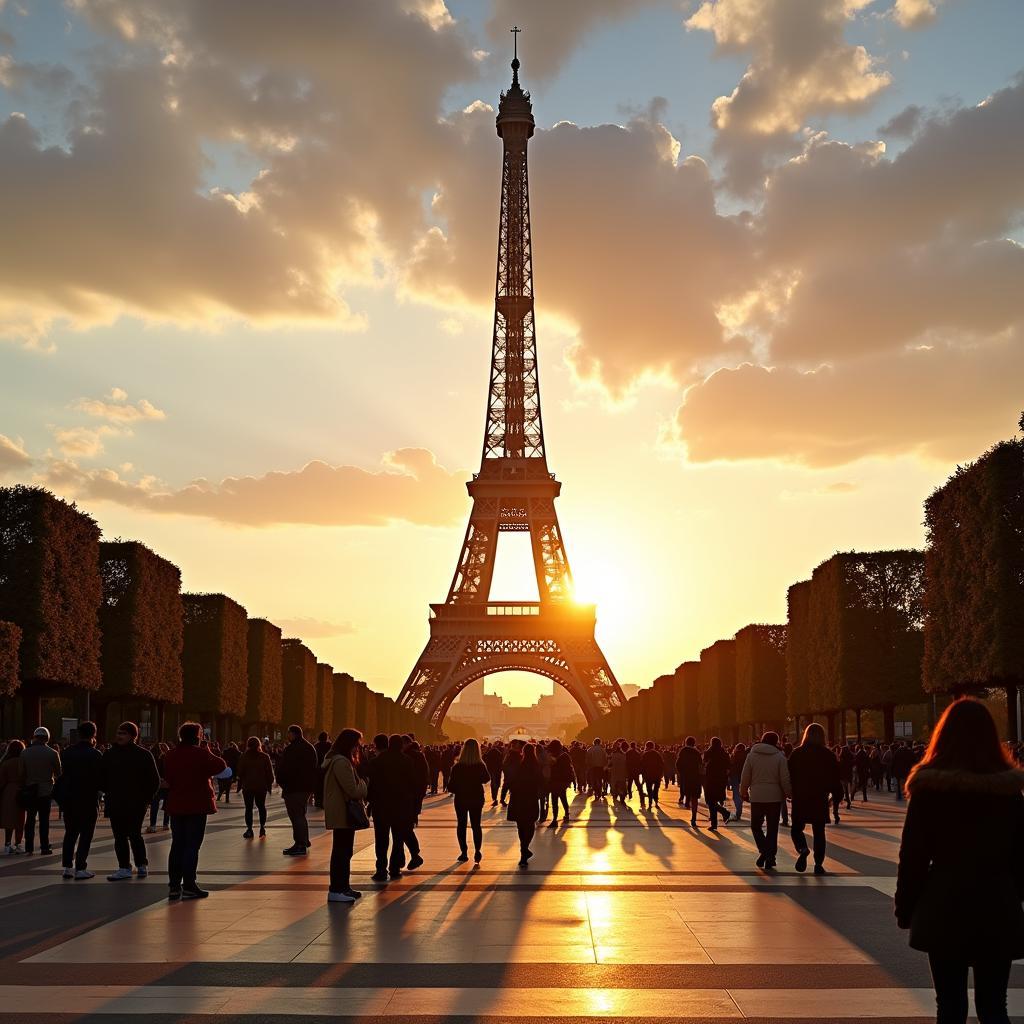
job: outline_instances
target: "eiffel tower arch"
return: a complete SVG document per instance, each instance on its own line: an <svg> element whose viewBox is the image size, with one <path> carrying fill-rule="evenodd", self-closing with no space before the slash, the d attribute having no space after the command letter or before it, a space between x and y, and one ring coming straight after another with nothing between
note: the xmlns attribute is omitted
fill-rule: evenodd
<svg viewBox="0 0 1024 1024"><path fill-rule="evenodd" d="M535 332L527 146L535 128L530 95L519 86L519 57L514 57L512 86L502 94L495 124L503 152L494 318L488 399L480 470L466 485L473 504L460 555L446 601L430 605L430 635L398 698L399 704L440 725L453 699L469 684L485 676L510 671L537 673L564 687L576 699L589 723L626 701L595 636L596 607L575 602L571 571L555 508L561 485L547 466L542 422ZM500 532L528 532L539 595L537 602L489 601L498 537Z"/></svg>

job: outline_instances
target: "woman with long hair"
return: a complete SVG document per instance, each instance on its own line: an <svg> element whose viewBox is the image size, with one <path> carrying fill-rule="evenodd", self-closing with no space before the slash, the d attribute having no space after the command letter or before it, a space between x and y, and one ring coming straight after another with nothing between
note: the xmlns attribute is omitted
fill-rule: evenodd
<svg viewBox="0 0 1024 1024"><path fill-rule="evenodd" d="M353 903L362 894L350 885L350 868L354 845L354 831L369 827L363 806L368 794L367 783L359 775L357 770L360 761L362 733L355 729L346 728L339 733L324 759L324 812L325 828L332 830L332 848L328 902Z"/></svg>
<svg viewBox="0 0 1024 1024"><path fill-rule="evenodd" d="M468 738L464 742L458 759L449 771L448 788L453 795L457 824L457 837L460 849L459 862L468 862L467 833L467 818L471 826L475 848L474 861L480 863L482 856L482 833L481 818L484 801L484 788L490 781L490 774L482 759L478 741L474 738Z"/></svg>
<svg viewBox="0 0 1024 1024"><path fill-rule="evenodd" d="M254 839L253 820L254 805L259 817L259 839L266 838L266 821L267 817L266 800L274 781L273 767L270 757L263 751L260 739L256 736L251 736L247 739L245 749L238 758L235 773L242 792L244 804L244 817L246 828L243 834L244 839Z"/></svg>
<svg viewBox="0 0 1024 1024"><path fill-rule="evenodd" d="M724 804L730 766L730 757L719 737L713 736L703 759L703 785L705 798L711 821L709 831L718 832L718 817L721 816L724 823L728 823L730 815Z"/></svg>
<svg viewBox="0 0 1024 1024"><path fill-rule="evenodd" d="M25 748L23 741L14 739L10 741L0 762L0 822L4 830L4 851L6 855L19 855L24 852L22 842L26 818L26 812L19 802L18 794L24 784L25 774L21 755Z"/></svg>
<svg viewBox="0 0 1024 1024"><path fill-rule="evenodd" d="M793 750L788 762L792 791L792 823L790 834L797 854L796 867L797 872L805 872L810 854L804 830L809 825L812 830L814 873L821 876L827 873L823 865L826 851L826 826L829 821L830 801L839 801L843 794L838 760L827 744L825 729L821 724L813 722L806 726L799 746Z"/></svg>
<svg viewBox="0 0 1024 1024"><path fill-rule="evenodd" d="M529 847L534 835L539 814L539 797L543 782L542 774L534 745L528 743L523 748L521 761L510 780L507 818L517 824L521 855L518 867L525 868L529 860L533 855Z"/></svg>
<svg viewBox="0 0 1024 1024"><path fill-rule="evenodd" d="M968 1016L968 972L973 969L976 1013L981 1024L1008 1024L1007 989L1012 960L1024 957L1024 772L1014 768L998 738L997 728L987 708L977 700L959 699L949 706L940 719L924 757L906 780L909 799L901 843L894 908L899 926L910 931L910 946L928 954L936 996L938 1024L962 1024Z"/></svg>

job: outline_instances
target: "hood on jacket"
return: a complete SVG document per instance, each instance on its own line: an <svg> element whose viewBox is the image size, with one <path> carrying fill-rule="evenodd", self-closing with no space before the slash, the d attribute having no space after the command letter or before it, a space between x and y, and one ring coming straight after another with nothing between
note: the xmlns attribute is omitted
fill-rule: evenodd
<svg viewBox="0 0 1024 1024"><path fill-rule="evenodd" d="M770 744L759 742L751 746L749 753L753 754L768 755L781 755L784 753L777 747Z"/></svg>
<svg viewBox="0 0 1024 1024"><path fill-rule="evenodd" d="M1024 790L1024 771L1012 768L992 773L979 773L958 769L940 769L922 765L912 772L906 783L908 793L927 791L1009 796Z"/></svg>

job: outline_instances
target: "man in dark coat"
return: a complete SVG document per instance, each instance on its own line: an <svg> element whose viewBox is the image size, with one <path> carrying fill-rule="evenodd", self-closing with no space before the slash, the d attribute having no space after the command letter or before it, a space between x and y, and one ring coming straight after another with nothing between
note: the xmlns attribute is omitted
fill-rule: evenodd
<svg viewBox="0 0 1024 1024"><path fill-rule="evenodd" d="M914 752L907 743L898 742L895 746L893 753L891 765L891 771L896 784L896 799L900 801L904 800L904 785L912 770L916 760Z"/></svg>
<svg viewBox="0 0 1024 1024"><path fill-rule="evenodd" d="M58 801L63 812L65 831L62 853L63 877L81 880L93 878L95 874L87 870L87 860L97 821L99 793L102 789L101 754L95 747L96 725L89 720L78 725L78 742L66 750L63 760L63 771L59 781Z"/></svg>
<svg viewBox="0 0 1024 1024"><path fill-rule="evenodd" d="M128 721L119 724L115 737L115 742L102 756L101 766L105 813L111 825L118 868L106 878L111 881L131 879L133 857L139 878L148 875L148 860L142 829L145 816L160 785L160 779L154 758L150 751L137 743L139 731L135 723Z"/></svg>
<svg viewBox="0 0 1024 1024"><path fill-rule="evenodd" d="M300 725L291 725L288 730L289 742L278 759L276 773L293 831L293 844L282 852L287 856L305 856L310 845L308 823L306 817L306 810L310 795L315 792L321 781L321 771L314 746L305 739Z"/></svg>
<svg viewBox="0 0 1024 1024"><path fill-rule="evenodd" d="M804 832L805 826L811 825L815 874L826 874L823 864L826 848L825 827L829 819L830 806L842 798L844 790L840 775L840 765L834 753L828 747L824 729L819 723L812 723L806 727L801 744L793 750L788 763L792 792L792 823L790 832L797 854L796 871L803 872L806 868L809 852Z"/></svg>
<svg viewBox="0 0 1024 1024"><path fill-rule="evenodd" d="M693 736L688 736L679 751L676 762L680 793L679 801L680 805L687 803L691 812L691 827L696 827L699 801L702 783L702 761Z"/></svg>
<svg viewBox="0 0 1024 1024"><path fill-rule="evenodd" d="M491 744L483 755L483 759L490 775L490 788L493 806L497 804L501 785L503 757L502 747L499 741Z"/></svg>
<svg viewBox="0 0 1024 1024"><path fill-rule="evenodd" d="M382 749L383 734L376 738L375 743L380 753L367 763L365 771L368 779L368 798L374 822L375 836L376 871L373 877L375 881L400 878L405 860L405 847L409 850L410 858L408 866L411 871L424 863L414 829L416 804L419 791L419 783L413 762L403 751L403 737L395 733L386 740L386 749ZM389 839L391 843L390 858L388 854Z"/></svg>

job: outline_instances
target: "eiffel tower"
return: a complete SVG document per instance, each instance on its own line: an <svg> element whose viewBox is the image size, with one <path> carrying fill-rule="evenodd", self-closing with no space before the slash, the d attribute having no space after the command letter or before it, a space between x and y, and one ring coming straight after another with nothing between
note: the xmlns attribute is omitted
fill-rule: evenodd
<svg viewBox="0 0 1024 1024"><path fill-rule="evenodd" d="M466 484L473 506L456 570L445 603L430 605L430 636L399 697L399 703L439 726L457 694L472 682L501 671L537 673L568 689L590 722L626 701L595 636L596 607L574 601L572 577L554 505L562 487L547 467L541 414L535 331L527 160L527 145L535 126L529 93L520 88L516 47L511 88L501 94L495 128L504 146L490 383L480 471ZM499 532L529 532L540 601L534 602L489 602L489 598Z"/></svg>

